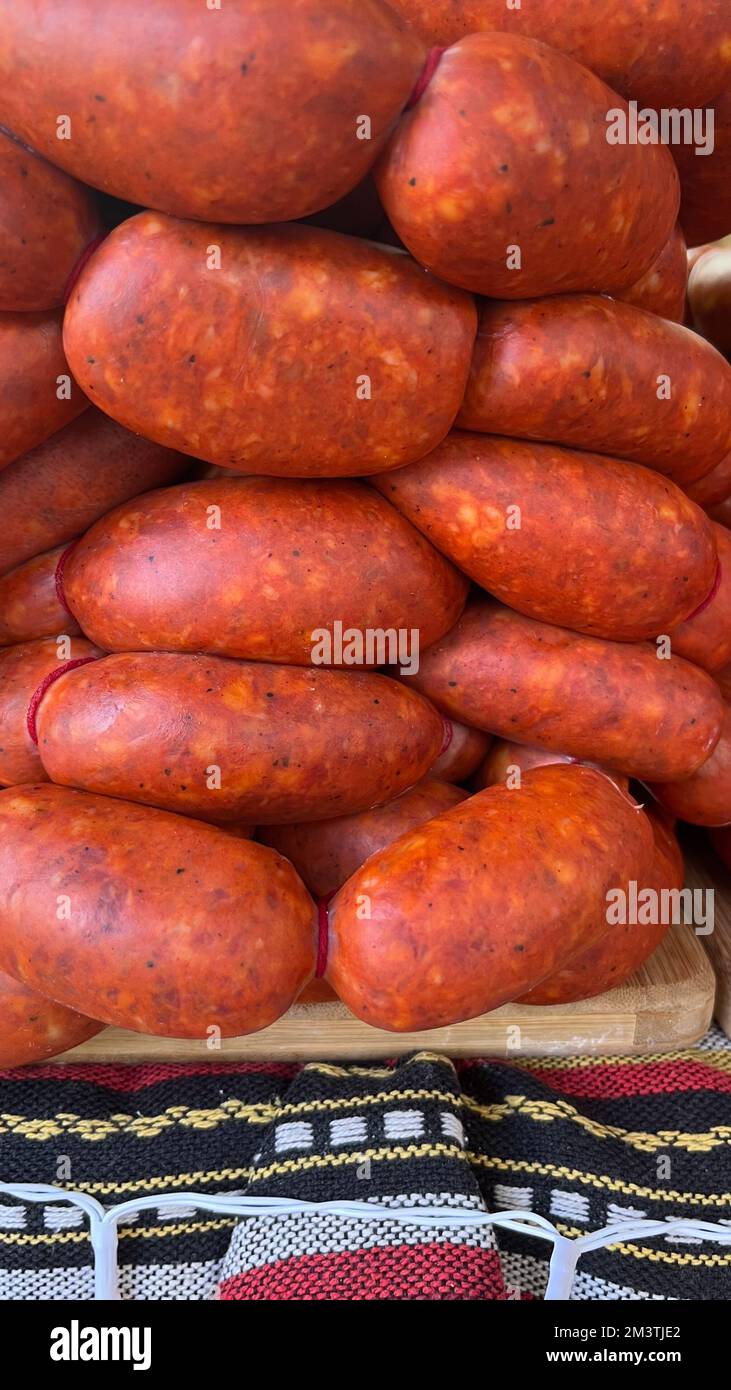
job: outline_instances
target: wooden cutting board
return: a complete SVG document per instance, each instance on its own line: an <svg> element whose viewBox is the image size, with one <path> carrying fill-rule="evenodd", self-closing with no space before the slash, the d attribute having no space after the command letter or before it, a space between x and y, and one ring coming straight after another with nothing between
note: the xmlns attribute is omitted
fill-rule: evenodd
<svg viewBox="0 0 731 1390"><path fill-rule="evenodd" d="M701 1039L712 1017L715 981L708 956L690 927L674 926L656 952L627 984L594 999L571 1005L545 1007L506 1005L482 1017L450 1027L407 1034L386 1033L359 1022L341 1003L295 1004L285 1017L257 1034L224 1040L213 1050L205 1041L162 1039L110 1028L55 1060L59 1062L178 1062L230 1060L299 1061L393 1057L414 1050L435 1050L453 1057L483 1055L506 1057L653 1053L681 1049Z"/></svg>

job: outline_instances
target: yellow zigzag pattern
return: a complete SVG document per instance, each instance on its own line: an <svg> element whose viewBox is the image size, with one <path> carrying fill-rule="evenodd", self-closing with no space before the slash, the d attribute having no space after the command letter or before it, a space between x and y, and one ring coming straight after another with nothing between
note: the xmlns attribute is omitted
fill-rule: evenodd
<svg viewBox="0 0 731 1390"><path fill-rule="evenodd" d="M457 1109L461 1107L491 1123L497 1123L515 1116L537 1123L568 1120L597 1139L616 1139L640 1152L655 1153L672 1148L701 1153L725 1146L731 1141L731 1125L719 1125L706 1132L663 1130L656 1133L630 1130L605 1124L586 1116L566 1099L530 1099L521 1095L510 1095L500 1102L484 1105L468 1096L432 1089L405 1088L397 1093L379 1092L353 1098L329 1098L279 1105L272 1103L248 1104L233 1098L212 1109L193 1109L183 1105L169 1107L161 1114L145 1116L122 1113L103 1119L84 1119L72 1113L61 1113L46 1119L0 1114L0 1134L12 1134L33 1142L47 1142L70 1134L93 1144L127 1134L142 1140L155 1138L165 1131L178 1127L197 1130L210 1130L231 1122L267 1126L280 1119L294 1115L334 1112L393 1101L437 1101Z"/></svg>

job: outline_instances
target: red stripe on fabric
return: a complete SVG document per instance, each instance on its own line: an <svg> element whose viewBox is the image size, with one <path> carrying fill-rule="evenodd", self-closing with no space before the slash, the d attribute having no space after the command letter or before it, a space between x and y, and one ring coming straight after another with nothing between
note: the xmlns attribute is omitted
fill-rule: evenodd
<svg viewBox="0 0 731 1390"><path fill-rule="evenodd" d="M147 1064L140 1066L116 1064L48 1064L0 1070L0 1081L14 1081L51 1080L55 1082L80 1081L105 1087L116 1091L135 1092L170 1079L183 1079L187 1077L258 1074L269 1074L278 1078L293 1079L302 1068L298 1063L220 1063L197 1064Z"/></svg>
<svg viewBox="0 0 731 1390"><path fill-rule="evenodd" d="M611 1099L647 1095L674 1094L684 1092L712 1091L723 1094L731 1094L731 1075L702 1064L689 1062L680 1064L664 1063L585 1068L559 1077L549 1071L535 1070L530 1073L552 1090L584 1098Z"/></svg>
<svg viewBox="0 0 731 1390"><path fill-rule="evenodd" d="M699 1060L624 1063L605 1060L594 1065L559 1070L536 1068L522 1068L519 1064L473 1059L467 1059L456 1064L459 1073L480 1065L509 1067L512 1071L532 1076L554 1092L585 1098L614 1099L686 1092L708 1091L724 1094L731 1094L731 1075Z"/></svg>
<svg viewBox="0 0 731 1390"><path fill-rule="evenodd" d="M349 1251L334 1255L311 1255L284 1259L225 1279L219 1286L221 1301L279 1300L322 1301L344 1300L375 1301L394 1300L445 1301L504 1301L508 1298L497 1251L444 1242L428 1242L423 1245L417 1244ZM386 1207L383 1212L384 1221L389 1220Z"/></svg>

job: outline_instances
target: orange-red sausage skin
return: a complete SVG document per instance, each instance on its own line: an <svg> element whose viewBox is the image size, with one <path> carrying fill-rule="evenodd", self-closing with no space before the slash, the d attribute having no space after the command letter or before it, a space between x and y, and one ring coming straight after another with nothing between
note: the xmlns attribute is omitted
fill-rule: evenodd
<svg viewBox="0 0 731 1390"><path fill-rule="evenodd" d="M420 263L452 284L489 297L510 299L586 290L612 292L633 284L658 257L676 224L680 183L670 151L661 145L617 144L609 141L608 112L627 112L626 103L590 72L551 47L521 36L473 33L447 49L419 102L402 118L375 171L379 195L396 233Z"/></svg>
<svg viewBox="0 0 731 1390"><path fill-rule="evenodd" d="M114 1025L164 1036L197 1037L230 1036L262 1029L284 1013L313 972L316 934L314 904L291 866L270 849L204 824L149 808L45 784L0 793L0 969L63 1004ZM62 921L56 916L59 904L67 914Z"/></svg>
<svg viewBox="0 0 731 1390"><path fill-rule="evenodd" d="M70 277L83 252L100 231L100 214L92 191L34 153L7 133L0 131L0 184L2 188L2 216L0 220L0 311L43 311L62 307Z"/></svg>
<svg viewBox="0 0 731 1390"><path fill-rule="evenodd" d="M706 509L710 509L727 500L731 494L731 451L729 451L717 465L707 474L696 482L687 486L686 490L689 496L701 506Z"/></svg>
<svg viewBox="0 0 731 1390"><path fill-rule="evenodd" d="M59 601L56 583L56 570L66 547L62 546L37 556L0 578L0 646L10 645L59 634L78 635L81 629Z"/></svg>
<svg viewBox="0 0 731 1390"><path fill-rule="evenodd" d="M623 302L596 295L564 295L517 304L483 304L467 392L458 419L460 428L545 440L612 455L651 467L683 484L693 482L717 465L731 445L731 367L714 348L689 329Z"/></svg>
<svg viewBox="0 0 731 1390"><path fill-rule="evenodd" d="M619 292L616 297L627 303L671 321L682 323L685 317L688 270L686 241L680 224L676 224L672 234L658 257L644 274L631 286Z"/></svg>
<svg viewBox="0 0 731 1390"><path fill-rule="evenodd" d="M188 455L239 471L288 476L359 476L402 465L425 454L445 436L457 413L463 396L476 329L476 312L471 297L428 276L405 253L318 228L288 223L264 229L196 225L147 212L118 225L89 262L72 292L64 323L64 343L74 375L93 401L124 426ZM211 257L217 254L221 266L211 269Z"/></svg>
<svg viewBox="0 0 731 1390"><path fill-rule="evenodd" d="M62 315L58 311L27 313L0 313L0 470L43 442L87 408L88 400L71 375L62 347Z"/></svg>
<svg viewBox="0 0 731 1390"><path fill-rule="evenodd" d="M237 223L288 221L327 206L353 188L367 172L406 101L423 63L423 44L382 0L245 0L245 4L221 0L129 0L100 9L97 0L65 0L62 6L0 0L3 43L0 55L0 119L36 149L75 176L126 201L173 212L182 217ZM58 127L61 113L68 118L69 128Z"/></svg>
<svg viewBox="0 0 731 1390"><path fill-rule="evenodd" d="M464 604L468 582L405 519L370 487L350 480L296 482L290 479L218 478L158 491L136 499L99 521L71 552L64 570L64 597L85 633L107 650L163 649L212 652L246 659L309 665L320 653L312 633L326 629L333 636L338 621L346 631L418 629L421 649L452 627Z"/></svg>
<svg viewBox="0 0 731 1390"><path fill-rule="evenodd" d="M553 764L573 763L578 760L557 752L515 743L505 740L495 740L485 758L473 776L471 784L474 792L499 783L514 785L523 774L533 768ZM587 763L609 777L622 790L629 791L629 780L619 774L611 772L592 763Z"/></svg>
<svg viewBox="0 0 731 1390"><path fill-rule="evenodd" d="M565 1004L595 996L624 983L644 962L658 946L668 931L668 923L661 920L646 923L639 921L614 924L597 943L571 960L553 975L522 997L519 1003L539 1005ZM662 891L682 889L684 880L684 862L677 840L670 825L660 811L646 808L654 838L654 855L648 872L638 886L638 919L643 915L640 900L641 891L649 889L658 894L657 902L662 905ZM652 913L646 915L662 917L662 912Z"/></svg>
<svg viewBox="0 0 731 1390"><path fill-rule="evenodd" d="M429 776L393 800L372 809L334 819L265 828L258 832L257 838L288 858L313 894L323 896L334 892L371 856L400 836L466 799L468 792Z"/></svg>
<svg viewBox="0 0 731 1390"><path fill-rule="evenodd" d="M119 653L62 675L45 693L37 714L39 749L46 773L55 783L149 804L211 821L271 824L323 819L366 809L390 799L418 781L431 767L444 739L444 722L430 703L398 681L372 673L318 670L176 653Z"/></svg>
<svg viewBox="0 0 731 1390"><path fill-rule="evenodd" d="M541 0L537 3L507 5L504 0L391 0L394 9L408 20L426 44L450 45L472 32L499 31L536 38L568 54L600 76L613 90L650 107L706 105L731 79L731 27L725 0L705 0L702 9L693 11L691 24L685 6L672 3L658 4L656 0L623 0L621 6L597 4L595 0Z"/></svg>
<svg viewBox="0 0 731 1390"><path fill-rule="evenodd" d="M659 784L649 783L650 790L667 812L687 822L713 827L731 823L731 704L724 700L724 719L722 733L711 755L691 777Z"/></svg>
<svg viewBox="0 0 731 1390"><path fill-rule="evenodd" d="M426 459L373 480L385 496L447 556L481 586L512 607L535 618L613 640L633 641L651 637L689 616L706 599L715 579L717 559L713 528L703 511L668 479L635 464L549 445L455 430Z"/></svg>
<svg viewBox="0 0 731 1390"><path fill-rule="evenodd" d="M712 522L718 558L717 584L707 602L701 605L698 611L669 632L673 652L714 674L731 660L731 531L716 522Z"/></svg>
<svg viewBox="0 0 731 1390"><path fill-rule="evenodd" d="M0 543L0 575L15 568L24 561L78 537L99 518L118 505L147 490L172 483L188 469L191 460L129 432L92 407L81 416L0 472L0 513L4 522Z"/></svg>
<svg viewBox="0 0 731 1390"><path fill-rule="evenodd" d="M709 675L678 656L661 659L650 644L609 642L530 619L488 599L472 603L450 633L422 655L418 674L407 679L447 714L513 741L543 747L642 779L667 781L690 776L710 755L720 735L724 708L718 687Z"/></svg>
<svg viewBox="0 0 731 1390"><path fill-rule="evenodd" d="M100 1032L104 1025L52 1001L0 971L0 1067L16 1067L42 1061L55 1056L87 1040Z"/></svg>
<svg viewBox="0 0 731 1390"><path fill-rule="evenodd" d="M331 904L327 977L345 1004L366 1023L396 1032L443 1026L482 1014L527 991L607 929L601 913L608 891L642 875L652 856L652 836L646 816L605 777L586 767L550 767L528 772L519 791L494 786L402 837L374 856L344 885Z"/></svg>
<svg viewBox="0 0 731 1390"><path fill-rule="evenodd" d="M69 637L68 643L59 644L54 637L16 644L0 650L0 786L44 781L46 777L37 748L31 739L27 725L27 714L32 697L46 676L70 660L99 656L99 649L82 637Z"/></svg>

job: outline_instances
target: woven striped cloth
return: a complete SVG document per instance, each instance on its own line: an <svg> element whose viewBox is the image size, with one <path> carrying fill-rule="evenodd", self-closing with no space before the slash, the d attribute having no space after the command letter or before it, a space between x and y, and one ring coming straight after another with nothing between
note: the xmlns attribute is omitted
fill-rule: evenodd
<svg viewBox="0 0 731 1390"><path fill-rule="evenodd" d="M385 1065L312 1063L307 1065L233 1064L39 1067L0 1072L0 1181L53 1184L85 1191L110 1206L141 1195L159 1197L159 1205L120 1224L119 1255L121 1298L171 1300L474 1300L542 1298L550 1246L536 1239L488 1227L415 1227L388 1216L393 1206L532 1210L548 1217L565 1236L585 1234L617 1219L688 1217L731 1224L731 1045L716 1029L694 1050L659 1056L458 1062L424 1051ZM83 1212L60 1202L32 1204L0 1196L0 1299L91 1299L93 1291L91 1251ZM730 1299L731 1253L726 1245L665 1236L645 1241L629 1240L581 1257L573 1299ZM237 1219L165 1203L169 1194L190 1192L372 1202L380 1213L375 1221L312 1213Z"/></svg>

